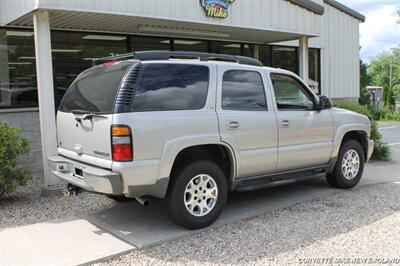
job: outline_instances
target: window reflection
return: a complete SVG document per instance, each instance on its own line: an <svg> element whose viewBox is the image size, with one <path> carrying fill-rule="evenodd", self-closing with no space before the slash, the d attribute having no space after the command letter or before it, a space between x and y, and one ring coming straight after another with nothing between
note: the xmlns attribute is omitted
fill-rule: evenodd
<svg viewBox="0 0 400 266"><path fill-rule="evenodd" d="M231 55L241 55L241 44L237 43L218 42L211 42L211 52L214 53L224 54Z"/></svg>
<svg viewBox="0 0 400 266"><path fill-rule="evenodd" d="M193 51L218 53L232 55L241 55L258 58L265 65L289 70L298 73L298 53L296 47L292 47L272 45L257 45L242 43L188 39L175 39L164 37L136 36L70 32L64 31L51 31L52 51L56 107L67 89L75 78L84 70L91 67L92 59L134 51L159 50ZM21 108L38 106L37 94L34 42L33 31L16 29L0 28L0 108ZM320 50L310 48L309 55L309 83L317 93L321 91L321 81Z"/></svg>
<svg viewBox="0 0 400 266"><path fill-rule="evenodd" d="M33 36L33 32L31 31L12 30L0 29L0 108L5 108L34 107L38 106L37 98L35 62L35 57Z"/></svg>
<svg viewBox="0 0 400 266"><path fill-rule="evenodd" d="M309 85L311 86L315 93L319 94L321 93L321 89L320 66L320 49L310 48L309 51Z"/></svg>
<svg viewBox="0 0 400 266"><path fill-rule="evenodd" d="M174 42L174 46L173 46L175 51L190 51L203 52L207 52L208 50L208 45L206 41L196 40L189 40L175 39Z"/></svg>
<svg viewBox="0 0 400 266"><path fill-rule="evenodd" d="M90 67L91 67L93 59L127 52L126 45L126 36L120 35L103 35L88 33L77 33L71 32L53 31L51 35L52 41L52 50L55 84L57 88L56 101L56 107L59 103L66 90L72 82L81 72Z"/></svg>
<svg viewBox="0 0 400 266"><path fill-rule="evenodd" d="M293 47L279 46L272 46L272 59L271 66L277 68L285 69L293 72L298 74L298 63L297 48Z"/></svg>
<svg viewBox="0 0 400 266"><path fill-rule="evenodd" d="M160 50L171 50L170 39L166 38L138 36L132 36L131 39L131 47L132 51L139 51Z"/></svg>

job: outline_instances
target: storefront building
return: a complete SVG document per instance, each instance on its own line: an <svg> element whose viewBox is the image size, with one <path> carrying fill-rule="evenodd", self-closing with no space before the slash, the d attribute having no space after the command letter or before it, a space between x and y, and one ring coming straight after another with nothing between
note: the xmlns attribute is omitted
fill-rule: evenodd
<svg viewBox="0 0 400 266"><path fill-rule="evenodd" d="M0 121L6 121L22 130L23 134L31 139L31 155L25 162L31 166L34 173L40 174L43 169L42 158L56 151L54 111L69 85L80 72L91 66L91 59L133 51L154 50L196 51L249 56L259 59L264 65L291 70L305 79L316 92L338 100L358 101L359 93L359 24L365 20L364 16L333 0L118 0L114 1L104 0L2 0L0 4ZM45 167L46 186L57 185L57 180L52 179Z"/></svg>

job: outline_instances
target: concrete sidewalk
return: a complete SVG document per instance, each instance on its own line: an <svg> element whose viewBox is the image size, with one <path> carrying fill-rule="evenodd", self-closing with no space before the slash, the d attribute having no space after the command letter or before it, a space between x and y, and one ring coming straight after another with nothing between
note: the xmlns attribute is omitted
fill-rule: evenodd
<svg viewBox="0 0 400 266"><path fill-rule="evenodd" d="M142 207L134 202L130 203L120 204L110 209L94 214L83 217L75 217L4 230L0 232L0 264L26 265L39 264L73 265L87 263L135 249L156 245L162 242L194 234L200 231L187 231L171 223L166 217L160 201L155 201L150 207ZM285 207L298 202L318 197L324 194L341 191L329 187L323 179L314 179L303 182L259 191L242 193L232 193L227 206L219 220L212 226L203 230L205 230L266 212L270 210ZM371 164L366 167L363 179L360 185L388 182L400 181L400 164L389 163Z"/></svg>

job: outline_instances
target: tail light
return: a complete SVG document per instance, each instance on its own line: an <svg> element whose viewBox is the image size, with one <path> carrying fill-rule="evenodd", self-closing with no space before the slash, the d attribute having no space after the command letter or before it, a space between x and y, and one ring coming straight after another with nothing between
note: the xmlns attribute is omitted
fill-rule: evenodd
<svg viewBox="0 0 400 266"><path fill-rule="evenodd" d="M112 156L113 160L122 162L131 161L133 160L133 154L132 135L130 127L125 125L113 125L111 128L111 132Z"/></svg>

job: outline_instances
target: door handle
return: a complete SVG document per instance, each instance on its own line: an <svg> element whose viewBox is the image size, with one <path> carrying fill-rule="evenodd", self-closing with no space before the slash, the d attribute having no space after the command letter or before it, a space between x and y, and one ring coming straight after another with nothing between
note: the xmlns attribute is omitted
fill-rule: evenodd
<svg viewBox="0 0 400 266"><path fill-rule="evenodd" d="M286 128L290 126L290 124L289 120L280 120L280 127L282 128Z"/></svg>
<svg viewBox="0 0 400 266"><path fill-rule="evenodd" d="M231 121L226 123L226 128L229 130L233 130L238 129L240 125L239 122L235 121Z"/></svg>

